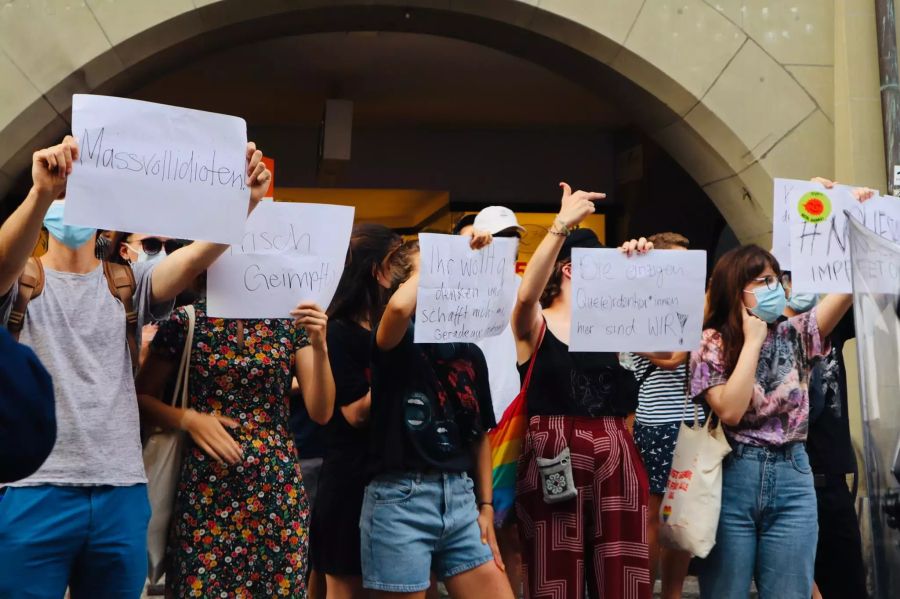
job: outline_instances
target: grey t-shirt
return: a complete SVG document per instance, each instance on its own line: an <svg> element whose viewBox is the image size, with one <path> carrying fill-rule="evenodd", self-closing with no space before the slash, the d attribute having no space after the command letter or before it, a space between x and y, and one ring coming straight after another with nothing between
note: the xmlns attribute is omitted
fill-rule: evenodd
<svg viewBox="0 0 900 599"><path fill-rule="evenodd" d="M57 438L53 451L37 473L10 486L57 485L132 485L146 482L142 458L138 407L126 334L125 307L110 293L102 266L87 274L64 273L45 268L45 285L42 294L29 302L20 341L32 348L53 377L56 406ZM134 300L138 313L138 337L142 325L149 319L167 318L173 303L150 306L152 264L139 263L133 266L137 286ZM18 287L16 283L7 297L0 299L0 322L6 324Z"/></svg>

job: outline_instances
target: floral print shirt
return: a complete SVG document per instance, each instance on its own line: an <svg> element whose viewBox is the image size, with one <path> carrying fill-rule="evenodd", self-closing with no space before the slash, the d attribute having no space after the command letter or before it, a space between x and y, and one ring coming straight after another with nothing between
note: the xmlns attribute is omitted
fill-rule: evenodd
<svg viewBox="0 0 900 599"><path fill-rule="evenodd" d="M809 399L808 388L811 372L816 360L826 355L829 349L827 341L822 339L816 317L817 308L810 311L781 321L769 329L768 335L761 349L752 396L748 408L738 425L725 427L726 434L734 441L755 446L778 446L806 440L809 426ZM691 396L696 397L703 394L709 389L727 383L728 375L725 371L723 343L720 333L713 329L705 329L702 335L700 348L690 356Z"/></svg>

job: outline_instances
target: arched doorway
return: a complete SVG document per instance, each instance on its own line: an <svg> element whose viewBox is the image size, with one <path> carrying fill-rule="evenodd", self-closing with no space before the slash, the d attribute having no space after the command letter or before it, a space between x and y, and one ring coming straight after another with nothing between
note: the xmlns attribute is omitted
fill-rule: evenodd
<svg viewBox="0 0 900 599"><path fill-rule="evenodd" d="M0 66L10 80L9 101L0 103L0 124L6 147L0 150L0 192L9 190L28 164L31 148L58 138L68 128L66 120L73 91L127 95L149 79L205 53L254 40L307 33L345 31L396 31L428 34L466 40L506 52L541 65L607 97L624 107L637 125L680 163L712 200L741 240L768 243L771 226L771 179L782 174L800 177L832 172L834 143L828 105L815 94L821 79L774 51L771 43L725 3L725 8L700 0L661 3L620 0L600 3L563 0L521 1L393 0L340 1L318 0L240 2L226 1L135 5L128 3L74 3L51 14L35 4L16 4L3 15L8 58ZM814 30L832 19L829 12L813 8L786 29L811 56L806 66L821 62L830 49L820 41L831 37ZM41 38L37 54L33 40Z"/></svg>

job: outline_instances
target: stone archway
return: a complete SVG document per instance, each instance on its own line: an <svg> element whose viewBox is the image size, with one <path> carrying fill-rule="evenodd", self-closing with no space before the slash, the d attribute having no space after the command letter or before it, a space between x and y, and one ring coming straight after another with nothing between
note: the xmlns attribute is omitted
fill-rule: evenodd
<svg viewBox="0 0 900 599"><path fill-rule="evenodd" d="M771 183L774 176L806 177L834 171L832 6L815 0L799 0L790 7L761 8L748 16L747 6L766 2L718 0L604 0L255 0L175 0L147 3L72 0L66 3L14 2L0 11L0 140L0 195L4 195L29 164L31 149L58 139L67 130L72 92L126 94L141 81L197 55L237 43L273 36L326 31L396 30L456 37L496 48L538 62L620 101L643 130L669 152L711 197L741 241L768 244L771 230ZM613 86L598 90L593 83L599 71L616 74Z"/></svg>

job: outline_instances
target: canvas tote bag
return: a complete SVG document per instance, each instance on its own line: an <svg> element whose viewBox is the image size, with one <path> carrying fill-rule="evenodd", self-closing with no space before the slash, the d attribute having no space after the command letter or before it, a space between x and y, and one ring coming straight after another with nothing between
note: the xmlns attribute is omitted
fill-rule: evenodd
<svg viewBox="0 0 900 599"><path fill-rule="evenodd" d="M165 557L169 528L179 476L181 471L182 453L186 433L181 430L166 430L156 429L150 433L143 450L143 458L148 484L148 493L152 511L147 533L148 561L148 577L151 584L157 584L165 572ZM188 319L188 328L174 389L172 405L176 405L184 409L188 407L188 391L189 365L196 317L193 305L184 306Z"/></svg>
<svg viewBox="0 0 900 599"><path fill-rule="evenodd" d="M680 427L667 486L660 510L660 539L668 545L687 551L698 557L705 558L714 546L721 507L722 493L723 459L731 450L719 419L711 415L704 425L699 425L699 407L694 405L694 423L690 426L683 420Z"/></svg>

